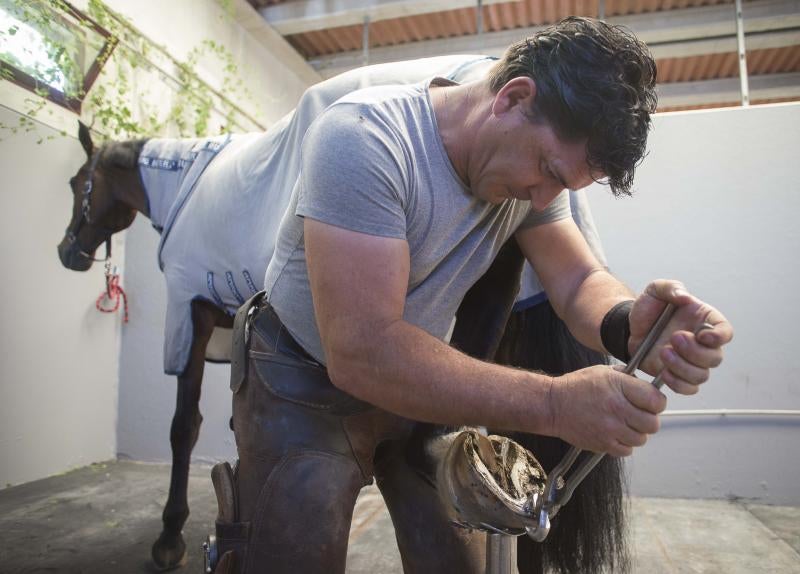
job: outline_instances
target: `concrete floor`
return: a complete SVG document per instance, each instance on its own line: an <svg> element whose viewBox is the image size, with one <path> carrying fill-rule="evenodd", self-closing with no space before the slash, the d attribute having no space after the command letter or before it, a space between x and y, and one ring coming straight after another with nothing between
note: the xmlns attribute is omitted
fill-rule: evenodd
<svg viewBox="0 0 800 574"><path fill-rule="evenodd" d="M0 491L0 573L36 573L40 572L114 574L150 573L149 548L160 529L160 515L168 486L169 466L128 462L111 462L82 468L66 474ZM757 505L740 502L698 500L640 499L632 499L631 514L635 574L716 573L723 574L800 573L800 508ZM377 490L370 486L359 498L351 531L347 574L399 574L402 570L390 520ZM184 532L190 552L187 565L180 572L200 573L203 565L199 547L213 527L216 505L209 477L210 466L194 466L190 478L190 504L192 513Z"/></svg>

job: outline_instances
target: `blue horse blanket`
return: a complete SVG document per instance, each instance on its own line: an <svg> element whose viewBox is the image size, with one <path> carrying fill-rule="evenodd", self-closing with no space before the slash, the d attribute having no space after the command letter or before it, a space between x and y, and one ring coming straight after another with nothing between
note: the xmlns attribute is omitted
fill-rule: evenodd
<svg viewBox="0 0 800 574"><path fill-rule="evenodd" d="M206 299L231 314L252 294L263 288L265 272L273 253L278 229L299 175L301 143L307 129L319 114L341 97L357 89L378 85L415 83L438 75L461 83L482 77L494 61L490 57L474 56L446 56L399 63L377 65L350 71L309 88L302 97L296 109L263 133L228 135L203 139L151 139L145 145L139 157L139 169L148 198L151 223L161 234L157 259L167 281L167 305L164 356L164 369L167 374L180 375L187 367L193 334L191 303L194 299ZM519 304L541 301L541 288L532 270L526 269ZM602 257L591 218L583 216L581 228L598 255ZM582 193L573 194L573 213L589 213ZM230 357L228 352L214 358L223 360Z"/></svg>

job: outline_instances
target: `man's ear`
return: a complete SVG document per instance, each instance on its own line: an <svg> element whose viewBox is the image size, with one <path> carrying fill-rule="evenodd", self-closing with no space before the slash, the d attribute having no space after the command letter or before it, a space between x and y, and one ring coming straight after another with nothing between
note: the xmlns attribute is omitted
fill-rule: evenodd
<svg viewBox="0 0 800 574"><path fill-rule="evenodd" d="M492 108L493 115L501 115L513 109L517 106L521 105L526 106L522 109L527 110L532 108L536 95L536 85L534 79L524 76L510 79L498 92L495 96Z"/></svg>

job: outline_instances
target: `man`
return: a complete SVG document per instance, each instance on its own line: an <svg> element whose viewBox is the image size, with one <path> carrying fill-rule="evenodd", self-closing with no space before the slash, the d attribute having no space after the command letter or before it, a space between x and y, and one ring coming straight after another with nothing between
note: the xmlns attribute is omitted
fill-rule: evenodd
<svg viewBox="0 0 800 574"><path fill-rule="evenodd" d="M636 298L595 259L570 215L566 189L580 189L597 180L606 180L615 194L630 193L635 167L643 157L651 113L655 110L655 66L645 47L628 33L593 20L572 17L512 47L484 79L460 84L441 78L410 85L379 86L345 94L311 123L303 138L300 171L265 280L266 298L238 315L247 319L244 336L233 342L249 350L244 378L233 365L234 425L240 458L236 479L238 549L222 562L243 572L343 572L352 509L359 489L376 477L393 518L406 572L480 572L484 563L482 535L450 526L434 491L414 476L400 453L413 421L478 425L558 437L581 448L625 457L657 430L666 397L646 383L603 365L555 378L475 360L443 342L463 296L489 266L503 243L513 236L538 275L555 310L582 344L627 360L668 302L677 306L676 314L642 368L652 375L664 369L664 382L677 393L693 394L722 358L721 347L732 338L732 329L720 313L691 295L677 281L655 280Z"/></svg>

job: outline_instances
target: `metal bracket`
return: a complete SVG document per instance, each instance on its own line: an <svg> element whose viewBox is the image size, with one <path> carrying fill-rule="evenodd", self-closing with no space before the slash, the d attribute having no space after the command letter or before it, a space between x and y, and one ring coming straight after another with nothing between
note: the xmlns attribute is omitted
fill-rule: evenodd
<svg viewBox="0 0 800 574"><path fill-rule="evenodd" d="M204 570L205 574L213 574L219 559L216 538L215 534L210 534L202 545L204 564Z"/></svg>
<svg viewBox="0 0 800 574"><path fill-rule="evenodd" d="M749 85L746 58L743 15L742 8L742 0L735 0L737 38L739 65L740 84L741 92L741 106L749 106Z"/></svg>

